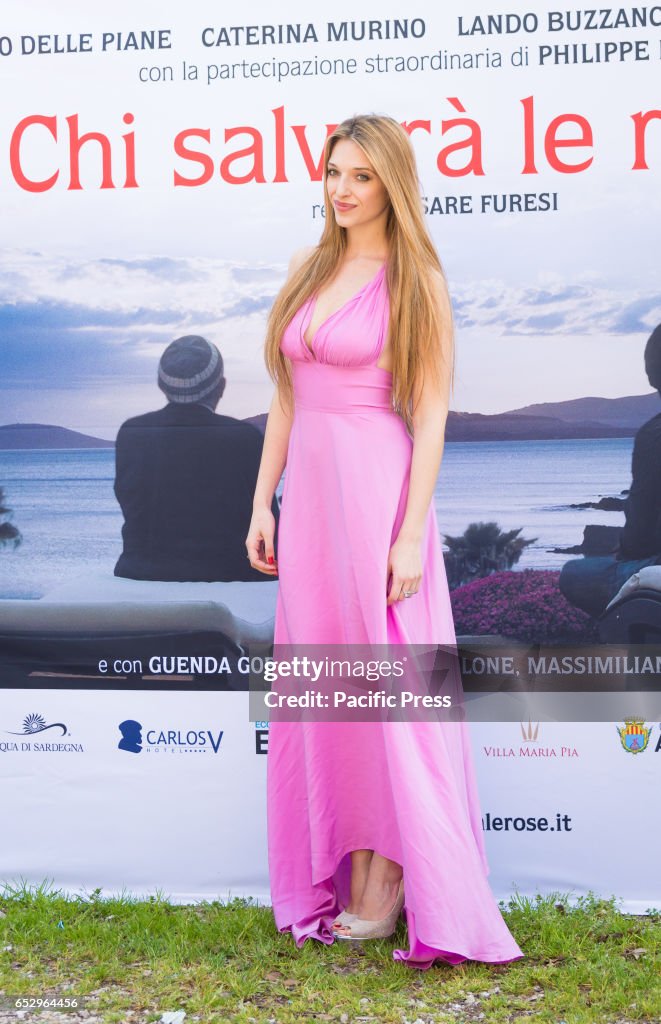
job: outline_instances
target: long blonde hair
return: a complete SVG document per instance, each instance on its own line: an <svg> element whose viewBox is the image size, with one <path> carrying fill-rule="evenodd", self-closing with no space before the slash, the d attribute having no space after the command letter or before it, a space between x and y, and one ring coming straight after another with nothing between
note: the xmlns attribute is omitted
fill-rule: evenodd
<svg viewBox="0 0 661 1024"><path fill-rule="evenodd" d="M425 224L414 151L408 135L398 122L390 117L372 114L353 117L342 122L327 138L324 154L323 186L327 215L319 244L280 291L270 312L265 343L265 359L269 373L278 386L286 404L291 407L293 390L289 361L280 350L280 342L284 331L301 305L334 276L347 248L346 229L338 225L333 215L327 184L328 164L335 144L341 139L351 139L362 149L385 187L390 203L386 227L388 244L387 281L390 300L390 337L392 342L393 406L412 432L412 410L422 378L432 373L439 385L442 379L441 362L449 366L451 386L454 386L454 320L449 299L440 310L432 276L433 270L440 272L446 294L447 288L445 273Z"/></svg>

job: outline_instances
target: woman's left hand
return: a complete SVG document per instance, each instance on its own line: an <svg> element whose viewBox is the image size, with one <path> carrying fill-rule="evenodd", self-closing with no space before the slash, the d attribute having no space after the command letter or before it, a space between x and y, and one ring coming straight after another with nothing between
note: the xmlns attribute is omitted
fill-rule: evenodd
<svg viewBox="0 0 661 1024"><path fill-rule="evenodd" d="M386 587L390 579L390 587L386 604L390 605L406 599L406 594L413 595L418 592L423 573L421 546L421 542L399 536L390 550L388 561Z"/></svg>

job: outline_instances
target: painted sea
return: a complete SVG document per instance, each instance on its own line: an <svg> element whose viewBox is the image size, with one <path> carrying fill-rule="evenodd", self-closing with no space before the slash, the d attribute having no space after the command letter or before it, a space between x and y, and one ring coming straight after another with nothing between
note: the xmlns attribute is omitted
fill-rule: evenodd
<svg viewBox="0 0 661 1024"><path fill-rule="evenodd" d="M618 495L630 484L632 438L608 439L446 443L442 467L435 493L435 502L441 534L460 535L472 521L496 521L502 529L522 528L523 537L538 539L527 548L515 568L558 569L569 556L550 551L581 543L585 524L623 525L624 513L568 507L572 504ZM114 453L112 449L79 450L0 451L0 484L5 490L6 503L13 511L13 520L24 538L18 549L0 549L0 598L37 599L59 584L91 571L111 574L120 551L122 517L113 492Z"/></svg>

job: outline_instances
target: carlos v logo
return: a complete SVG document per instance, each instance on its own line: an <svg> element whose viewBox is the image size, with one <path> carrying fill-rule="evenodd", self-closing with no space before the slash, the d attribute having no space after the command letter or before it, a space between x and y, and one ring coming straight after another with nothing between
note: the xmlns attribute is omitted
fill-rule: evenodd
<svg viewBox="0 0 661 1024"><path fill-rule="evenodd" d="M119 724L119 728L122 737L118 744L118 749L136 753L140 753L142 749L142 728L141 723L133 720L127 720Z"/></svg>
<svg viewBox="0 0 661 1024"><path fill-rule="evenodd" d="M630 753L636 754L645 750L648 745L651 733L651 727L646 726L644 720L632 718L626 719L623 727L617 727L617 729L623 749Z"/></svg>
<svg viewBox="0 0 661 1024"><path fill-rule="evenodd" d="M151 728L147 729L138 721L129 718L118 725L121 737L117 745L118 749L132 753L143 753L166 754L205 753L211 751L217 755L224 733L222 729L215 736L211 729L201 730L188 729L190 730Z"/></svg>
<svg viewBox="0 0 661 1024"><path fill-rule="evenodd" d="M55 723L47 724L44 718L38 714L29 714L23 721L23 729L18 732L7 730L5 732L12 735L25 736L31 736L51 729L58 728L62 730L62 735L67 735L67 726L63 723Z"/></svg>

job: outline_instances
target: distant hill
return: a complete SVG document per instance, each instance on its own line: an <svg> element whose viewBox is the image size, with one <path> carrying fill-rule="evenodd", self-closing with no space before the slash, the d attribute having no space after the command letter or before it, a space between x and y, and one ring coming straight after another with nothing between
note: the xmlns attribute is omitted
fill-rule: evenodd
<svg viewBox="0 0 661 1024"><path fill-rule="evenodd" d="M525 440L603 438L608 437L629 437L635 434L635 428L614 426L594 422L568 422L556 417L539 415L535 416L510 413L488 415L473 413L449 412L445 437L448 442L459 441L500 441Z"/></svg>
<svg viewBox="0 0 661 1024"><path fill-rule="evenodd" d="M449 412L446 430L446 441L495 441L605 437L633 436L635 431L628 427L611 426L600 423L579 423L565 422L561 418L542 415L516 415L510 412L489 415L455 412ZM257 427L263 435L265 429L267 414L261 415L245 419Z"/></svg>
<svg viewBox="0 0 661 1024"><path fill-rule="evenodd" d="M600 423L606 425L631 428L635 432L646 421L661 412L661 398L656 391L644 395L615 398L587 397L559 402L534 404L510 411L509 416L550 416L567 422L580 423Z"/></svg>
<svg viewBox="0 0 661 1024"><path fill-rule="evenodd" d="M642 424L661 412L661 398L657 391L648 394L611 399L598 397L588 397L552 403L539 403L497 414L488 415L473 413L449 412L445 439L449 441L576 439L619 437L633 437Z"/></svg>
<svg viewBox="0 0 661 1024"><path fill-rule="evenodd" d="M657 391L645 395L614 398L588 397L553 403L539 403L497 414L484 414L451 411L447 417L446 441L493 441L633 437L643 423L661 412L661 399ZM13 424L0 427L0 449L56 449L113 448L115 443L61 427L41 424ZM267 413L244 418L264 433Z"/></svg>
<svg viewBox="0 0 661 1024"><path fill-rule="evenodd" d="M0 426L0 450L59 449L113 448L115 443L62 427L44 424L11 424Z"/></svg>

